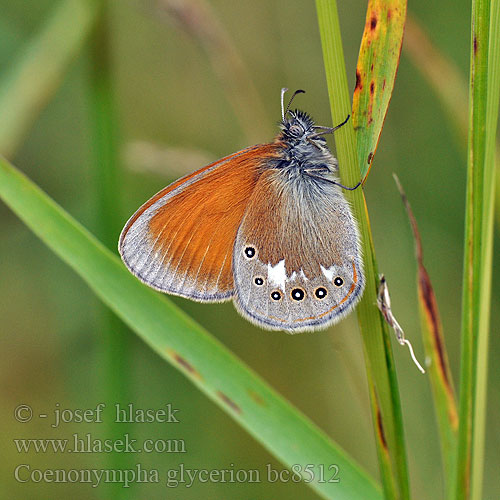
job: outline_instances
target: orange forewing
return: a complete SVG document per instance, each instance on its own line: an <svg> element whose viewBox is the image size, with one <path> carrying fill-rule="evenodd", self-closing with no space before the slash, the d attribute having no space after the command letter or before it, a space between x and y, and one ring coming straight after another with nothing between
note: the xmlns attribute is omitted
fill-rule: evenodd
<svg viewBox="0 0 500 500"><path fill-rule="evenodd" d="M130 269L142 280L158 289L200 300L222 300L231 296L233 292L232 259L233 247L237 231L251 195L266 162L279 155L279 145L269 144L249 148L229 156L179 180L162 190L142 206L127 223L121 236L121 248L129 231L149 207L167 197L166 203L159 207L150 217L144 234L139 235L148 241L148 258L151 262L142 263L142 268L155 270L148 275L126 262Z"/></svg>

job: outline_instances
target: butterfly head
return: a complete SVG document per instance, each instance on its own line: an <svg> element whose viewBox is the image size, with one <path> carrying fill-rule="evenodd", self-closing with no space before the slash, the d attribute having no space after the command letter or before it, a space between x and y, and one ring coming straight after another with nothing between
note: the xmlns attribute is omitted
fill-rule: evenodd
<svg viewBox="0 0 500 500"><path fill-rule="evenodd" d="M307 141L318 133L313 120L308 114L300 110L290 110L282 120L280 125L281 131L281 138L291 143L297 144L303 141ZM325 140L321 137L318 137L324 144Z"/></svg>
<svg viewBox="0 0 500 500"><path fill-rule="evenodd" d="M306 113L300 110L287 110L285 115L280 124L281 131L276 140L284 145L286 152L284 156L287 160L279 165L280 167L287 166L286 171L298 176L304 170L315 169L318 165L327 170L332 170L325 165L336 165L336 161L331 153L323 136L323 127L316 126L312 118Z"/></svg>
<svg viewBox="0 0 500 500"><path fill-rule="evenodd" d="M276 140L284 142L290 147L312 152L311 148L322 151L326 146L326 142L322 136L326 133L330 133L330 128L315 125L313 119L306 113L300 110L291 110L290 107L294 99L299 94L306 92L303 90L296 90L291 97L285 109L284 98L287 88L281 88L281 115L282 119L280 124L281 132Z"/></svg>

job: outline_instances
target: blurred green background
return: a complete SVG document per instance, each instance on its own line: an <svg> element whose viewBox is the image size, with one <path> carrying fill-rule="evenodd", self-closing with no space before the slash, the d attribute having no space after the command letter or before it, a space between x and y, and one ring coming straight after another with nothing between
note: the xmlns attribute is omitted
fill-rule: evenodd
<svg viewBox="0 0 500 500"><path fill-rule="evenodd" d="M187 380L117 322L110 333L119 339L124 386L115 397L109 387L108 320L102 306L77 276L61 262L2 204L0 242L0 412L2 436L1 498L180 498L184 499L319 498L306 485L265 481L266 463L281 471L282 466ZM112 216L120 222L106 238L116 242L122 225L141 203L173 179L252 143L270 141L280 115L280 87L308 91L296 99L297 106L311 113L319 124L330 125L330 114L314 3L297 0L238 2L215 0L207 3L158 0L122 0L110 2L109 33L113 97L117 112L120 169L113 193L116 200ZM427 266L438 299L455 384L458 379L466 147L437 97L404 49L393 96L372 170L365 189L380 270L388 277L394 311L421 361L424 357L419 327L412 234L391 175L396 172L405 188L420 227ZM230 304L202 305L178 298L173 299L340 444L374 476L378 477L361 342L354 314L328 331L293 336L259 330L241 318ZM84 45L10 159L84 225L97 233L101 225L98 177L92 163L93 135L91 61L91 44ZM407 350L394 343L408 447L412 492L421 500L443 498L439 445L428 379L412 365ZM470 3L464 0L422 1L408 6L411 18L418 20L438 48L468 77L470 24ZM71 438L74 433L99 437L129 434L132 439L184 439L187 453L112 454L18 453L13 438ZM0 84L60 2L51 0L0 0ZM494 266L484 498L498 498L500 394L499 344L499 268ZM134 484L126 490L119 484L23 483L14 480L14 468L23 462L40 469L134 468L159 469L161 484ZM259 469L264 480L253 484L199 483L170 489L165 486L166 471L184 464L187 469ZM352 90L358 50L365 20L365 1L339 2L345 57ZM178 408L179 424L139 423L110 428L115 401L145 409ZM65 423L51 429L54 408L95 408L100 401L107 404L102 423ZM50 417L21 424L14 419L14 407L25 404ZM39 83L35 76L29 83L34 89ZM457 109L467 107L467 102L456 102Z"/></svg>

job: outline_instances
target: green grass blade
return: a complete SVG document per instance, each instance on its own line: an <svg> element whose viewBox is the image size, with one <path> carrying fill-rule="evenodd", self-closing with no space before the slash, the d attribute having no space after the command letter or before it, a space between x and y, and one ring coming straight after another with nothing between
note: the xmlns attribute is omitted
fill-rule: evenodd
<svg viewBox="0 0 500 500"><path fill-rule="evenodd" d="M365 265L366 288L362 299L358 307L358 317L364 344L365 357L371 400L372 414L382 481L386 498L395 499L409 499L409 487L406 454L398 387L388 329L376 306L378 279L369 219L362 189L345 193L351 201L360 227ZM317 10L323 49L324 60L331 105L333 124L340 123L351 110L337 11L336 2L327 0L316 0ZM337 131L335 137L342 181L346 185L354 185L359 181L358 148L352 123L350 120L346 125Z"/></svg>
<svg viewBox="0 0 500 500"><path fill-rule="evenodd" d="M485 402L488 337L491 291L492 253L492 236L495 164L495 142L498 114L500 83L498 66L500 37L499 26L498 0L472 0L471 67L469 109L468 177L467 181L462 318L462 352L460 382L459 438L455 480L456 486L454 498L461 500L481 498L482 466L484 448Z"/></svg>
<svg viewBox="0 0 500 500"><path fill-rule="evenodd" d="M420 235L412 209L398 178L395 177L402 199L408 214L415 241L415 251L418 269L417 276L418 295L422 334L427 357L430 361L428 369L440 437L442 458L446 480L447 498L451 497L451 491L454 486L451 480L456 458L457 437L458 431L458 413L452 376L448 361L448 357L437 302L429 276L423 262L423 250Z"/></svg>
<svg viewBox="0 0 500 500"><path fill-rule="evenodd" d="M38 116L39 112L59 87L68 66L81 48L92 27L96 12L96 3L88 0L66 0L58 5L54 13L40 31L28 45L21 56L3 77L0 83L0 145L0 153L7 157L11 157Z"/></svg>
<svg viewBox="0 0 500 500"><path fill-rule="evenodd" d="M356 72L356 86L354 90L352 109L353 124L356 136L361 176L365 180L371 167L378 143L394 86L395 79L399 63L406 17L406 0L369 0L364 31L361 43Z"/></svg>
<svg viewBox="0 0 500 500"><path fill-rule="evenodd" d="M491 5L488 62L488 92L486 108L486 127L487 135L485 149L485 157L486 165L484 182L485 190L483 237L485 249L483 274L484 278L479 329L475 410L475 436L472 453L474 458L472 466L471 499L481 499L483 482L487 392L488 380L488 338L490 327L490 313L492 270L494 213L495 207L500 207L495 201L495 195L499 196L499 183L495 181L500 165L498 144L495 144L500 96L500 0L492 0ZM496 215L500 220L500 211Z"/></svg>
<svg viewBox="0 0 500 500"><path fill-rule="evenodd" d="M152 349L179 369L200 389L287 466L314 464L315 480L308 484L324 498L340 500L376 500L382 498L378 486L353 460L309 420L294 408L206 331L164 297L141 283L127 271L119 259L107 249L51 199L7 161L0 158L0 196L25 224L84 279L99 298L130 326ZM319 471L322 465L326 472L332 463L339 467L339 482L320 482Z"/></svg>

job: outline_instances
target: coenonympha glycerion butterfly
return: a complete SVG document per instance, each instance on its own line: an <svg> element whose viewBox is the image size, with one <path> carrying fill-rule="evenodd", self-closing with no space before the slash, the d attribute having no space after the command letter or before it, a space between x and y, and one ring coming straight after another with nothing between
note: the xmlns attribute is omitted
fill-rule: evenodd
<svg viewBox="0 0 500 500"><path fill-rule="evenodd" d="M305 112L289 109L296 92L285 110L283 104L284 88L281 95L282 120L280 125L281 131L271 143L249 147L224 158L178 180L152 197L128 221L120 235L119 250L126 267L142 281L157 290L203 302L219 302L232 299L242 315L259 326L270 330L284 330L290 333L327 327L336 322L352 310L362 294L364 284L363 265L356 221L342 190L347 188L339 184L338 163L328 148L323 136L337 129L317 126Z"/></svg>

